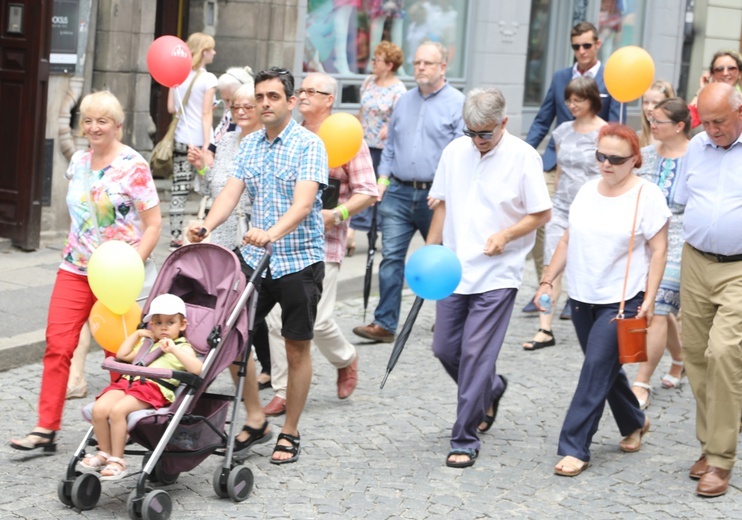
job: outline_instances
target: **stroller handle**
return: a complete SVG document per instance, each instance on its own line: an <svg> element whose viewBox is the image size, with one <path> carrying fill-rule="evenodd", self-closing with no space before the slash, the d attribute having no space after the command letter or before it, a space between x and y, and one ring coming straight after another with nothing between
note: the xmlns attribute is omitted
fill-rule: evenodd
<svg viewBox="0 0 742 520"><path fill-rule="evenodd" d="M267 243L265 246L265 252L258 262L258 263L249 281L250 284L256 285L256 283L268 266L270 261L271 256L273 251L273 247L271 243Z"/></svg>

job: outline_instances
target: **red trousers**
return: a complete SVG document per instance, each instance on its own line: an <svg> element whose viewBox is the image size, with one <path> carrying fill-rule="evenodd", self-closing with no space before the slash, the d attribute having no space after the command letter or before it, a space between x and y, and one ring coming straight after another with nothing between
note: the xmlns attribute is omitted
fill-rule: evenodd
<svg viewBox="0 0 742 520"><path fill-rule="evenodd" d="M91 309L97 299L92 293L86 276L76 274L60 269L57 274L49 306L46 334L46 348L43 360L43 369L39 402L39 427L54 430L60 430L72 355L78 344L81 328L90 316ZM106 352L107 356L113 355Z"/></svg>

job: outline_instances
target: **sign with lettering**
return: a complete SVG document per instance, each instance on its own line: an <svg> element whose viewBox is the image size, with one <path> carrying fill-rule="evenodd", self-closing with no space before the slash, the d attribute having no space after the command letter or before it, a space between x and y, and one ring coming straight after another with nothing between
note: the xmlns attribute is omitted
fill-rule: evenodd
<svg viewBox="0 0 742 520"><path fill-rule="evenodd" d="M79 0L54 0L53 7L50 63L52 72L74 73L78 59L77 49L78 45L79 21Z"/></svg>

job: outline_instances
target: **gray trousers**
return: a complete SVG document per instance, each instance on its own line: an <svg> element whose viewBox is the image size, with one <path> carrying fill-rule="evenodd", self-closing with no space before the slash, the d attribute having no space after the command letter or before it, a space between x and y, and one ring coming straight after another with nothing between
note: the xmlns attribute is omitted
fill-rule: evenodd
<svg viewBox="0 0 742 520"><path fill-rule="evenodd" d="M458 396L457 417L452 429L451 448L479 449L480 445L477 430L494 398L500 396L504 390L504 382L496 374L496 362L505 337L518 289L510 288L495 290L479 294L463 295L455 294L437 302L433 349L434 354L441 362L446 371L458 385Z"/></svg>

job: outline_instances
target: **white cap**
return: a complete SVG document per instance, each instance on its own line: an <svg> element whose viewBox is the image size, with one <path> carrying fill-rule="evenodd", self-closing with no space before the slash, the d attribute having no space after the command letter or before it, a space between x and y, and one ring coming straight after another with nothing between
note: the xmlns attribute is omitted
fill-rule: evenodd
<svg viewBox="0 0 742 520"><path fill-rule="evenodd" d="M184 302L181 298L171 294L163 294L156 297L151 303L149 310L150 311L144 318L143 322L148 323L155 314L169 315L182 314L184 318L186 315L186 307Z"/></svg>

